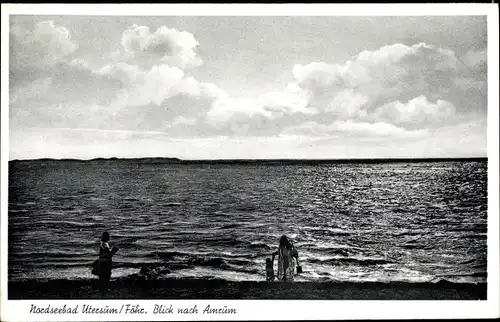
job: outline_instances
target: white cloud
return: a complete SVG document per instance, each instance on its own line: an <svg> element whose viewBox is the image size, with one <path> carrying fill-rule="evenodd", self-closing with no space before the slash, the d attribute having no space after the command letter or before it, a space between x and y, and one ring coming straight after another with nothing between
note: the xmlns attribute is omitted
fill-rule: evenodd
<svg viewBox="0 0 500 322"><path fill-rule="evenodd" d="M149 70L140 74L133 84L133 88L129 91L125 91L121 97L122 104L126 104L128 106L137 106L146 104L153 102L158 105L173 95L173 88L184 76L183 71L176 67L171 67L167 65L155 65Z"/></svg>
<svg viewBox="0 0 500 322"><path fill-rule="evenodd" d="M311 88L312 87L327 87L332 85L336 80L340 80L340 76L342 75L342 66L329 64L322 62L314 62L306 65L302 65L298 64L294 65L292 72L297 82L302 85L301 87Z"/></svg>
<svg viewBox="0 0 500 322"><path fill-rule="evenodd" d="M181 115L182 116L179 116L173 120L172 125L186 125L191 126L197 124L197 120L192 118L188 118Z"/></svg>
<svg viewBox="0 0 500 322"><path fill-rule="evenodd" d="M392 123L397 124L424 125L433 124L437 122L441 122L454 115L456 108L449 102L442 100L437 100L436 103L429 102L426 97L422 95L415 98L405 103L399 101L395 101L382 105L375 111L374 116L378 119L385 120Z"/></svg>
<svg viewBox="0 0 500 322"><path fill-rule="evenodd" d="M293 74L299 88L307 91L309 98L307 107L321 110L328 117L332 119L346 119L353 118L361 120L373 119L379 116L384 116L383 120L391 122L391 116L398 123L417 123L425 126L424 121L435 123L433 117L442 120L445 115L453 114L455 108L452 103L444 102L450 94L450 87L455 86L453 81L457 76L457 59L453 51L426 44L422 43L411 46L396 44L382 47L378 50L362 52L343 64L329 64L321 62L317 62L305 65L294 65ZM425 95L438 101L437 106L422 99ZM411 101L404 106L395 102L404 99ZM404 116L400 115L406 109Z"/></svg>
<svg viewBox="0 0 500 322"><path fill-rule="evenodd" d="M207 120L210 125L214 127L222 127L230 123L233 123L249 121L253 116L260 115L270 119L273 119L273 113L264 109L261 105L256 104L255 99L245 98L231 98L227 97L218 99L214 102L211 109L207 114Z"/></svg>
<svg viewBox="0 0 500 322"><path fill-rule="evenodd" d="M268 110L277 112L290 113L295 113L314 114L317 112L307 108L308 100L307 94L303 90L292 88L294 87L289 86L283 91L267 92L260 95L255 99L255 104L263 107Z"/></svg>
<svg viewBox="0 0 500 322"><path fill-rule="evenodd" d="M11 51L10 64L13 69L21 69L34 67L41 68L50 67L56 64L75 51L79 47L71 39L69 30L63 27L55 25L52 20L37 23L32 30L28 30L21 26L13 26L10 33Z"/></svg>
<svg viewBox="0 0 500 322"><path fill-rule="evenodd" d="M163 63L178 67L182 69L198 66L202 64L202 60L197 54L195 50L199 44L191 33L185 31L181 31L163 26L159 28L154 32L150 31L149 27L134 25L132 27L124 31L122 35L121 44L126 53L141 63L152 64L156 64Z"/></svg>
<svg viewBox="0 0 500 322"><path fill-rule="evenodd" d="M95 71L96 74L105 75L111 77L120 81L125 85L129 85L137 81L137 79L143 75L143 71L136 65L132 65L122 62L111 64L106 65Z"/></svg>
<svg viewBox="0 0 500 322"><path fill-rule="evenodd" d="M206 83L200 82L193 77L185 75L184 71L179 68L165 64L155 65L148 69L144 69L136 65L131 65L123 62L119 63L107 65L96 71L96 73L114 78L121 81L125 88L119 93L117 101L112 104L126 107L146 105L152 103L159 105L166 100L179 95L186 95L194 97L207 97L220 98L227 97L226 93L215 85L211 83Z"/></svg>
<svg viewBox="0 0 500 322"><path fill-rule="evenodd" d="M323 124L315 122L308 122L298 126L287 129L285 133L307 135L321 137L326 137L337 134L360 138L367 137L394 137L399 138L403 137L407 138L412 137L420 137L425 135L429 132L426 130L407 130L403 127L399 127L389 123L379 122L372 123L349 120L337 120L330 124Z"/></svg>
<svg viewBox="0 0 500 322"><path fill-rule="evenodd" d="M123 85L123 89L119 91L116 100L107 107L109 113L116 115L113 120L119 128L126 126L142 130L151 129L163 131L168 130L171 135L206 135L195 128L203 120L211 118L207 113L211 110L214 101L228 99L228 95L214 84L201 82L191 76L186 76L182 69L165 64L155 65L145 69L137 65L131 65L122 62L105 66L96 71L99 74L120 80ZM205 123L200 127L205 129L210 128L210 124Z"/></svg>
<svg viewBox="0 0 500 322"><path fill-rule="evenodd" d="M325 112L335 115L336 118L341 119L363 119L367 117L367 111L365 108L365 104L369 101L366 97L349 89L340 91L326 107Z"/></svg>
<svg viewBox="0 0 500 322"><path fill-rule="evenodd" d="M364 135L368 136L372 135L381 136L390 136L395 135L402 136L400 135L409 136L418 136L426 133L426 130L408 131L403 128L387 123L379 122L373 123L359 122L355 122L348 120L346 121L336 121L328 128L332 131L346 132L351 133L355 133Z"/></svg>
<svg viewBox="0 0 500 322"><path fill-rule="evenodd" d="M403 125L413 129L420 129L441 124L454 115L456 108L452 103L443 99L430 100L421 92L431 86L428 74L441 70L446 72L453 70L455 62L454 53L431 45L419 44L413 46L397 45L387 46L375 51L364 51L343 65L334 65L323 63L313 63L306 65L295 65L293 71L297 83L291 83L282 91L267 92L255 97L232 97L220 89L212 97L211 105L202 119L208 127L204 128L209 133L215 129L217 133L245 135L275 135L290 127L296 127L297 124L310 122L335 124L336 127L329 127L328 131L356 133L360 135L386 135L398 133L408 135L417 135L421 132L412 132L398 126ZM200 93L200 83L193 78L188 77L180 79L174 87L178 92L196 96ZM395 98L410 96L406 102ZM346 131L346 124L352 126L350 131ZM424 84L419 86L411 83L415 81ZM344 124L337 121L353 122Z"/></svg>

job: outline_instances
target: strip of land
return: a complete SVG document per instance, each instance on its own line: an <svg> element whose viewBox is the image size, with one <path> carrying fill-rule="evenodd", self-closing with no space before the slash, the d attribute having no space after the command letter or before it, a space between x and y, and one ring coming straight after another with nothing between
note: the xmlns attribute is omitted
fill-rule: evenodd
<svg viewBox="0 0 500 322"><path fill-rule="evenodd" d="M267 282L245 281L234 282L222 280L180 279L145 280L119 279L111 282L107 291L103 293L98 290L96 280L59 280L39 281L35 280L8 282L8 299L15 299L255 299L275 299L290 300L294 299L327 300L486 300L487 288L486 283L476 284L460 284L447 282L429 283L373 283L369 282L361 283L313 282Z"/></svg>
<svg viewBox="0 0 500 322"><path fill-rule="evenodd" d="M12 163L27 162L110 162L126 162L142 164L160 164L215 165L221 164L236 165L311 165L334 164L367 164L390 163L419 163L442 162L487 162L488 158L484 157L450 158L394 158L390 159L386 158L365 159L361 158L353 159L227 159L185 160L177 158L159 157L131 158L119 158L114 157L110 158L98 158L85 160L81 159L52 159L48 158L38 159L14 160L8 161Z"/></svg>

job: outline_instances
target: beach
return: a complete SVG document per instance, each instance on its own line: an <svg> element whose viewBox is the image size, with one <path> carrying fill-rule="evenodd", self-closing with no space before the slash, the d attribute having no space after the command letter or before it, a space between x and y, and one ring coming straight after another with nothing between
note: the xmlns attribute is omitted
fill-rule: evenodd
<svg viewBox="0 0 500 322"><path fill-rule="evenodd" d="M390 283L368 282L357 283L341 282L286 282L230 281L218 279L178 279L144 280L129 278L112 280L109 290L105 293L99 292L95 286L97 280L48 280L44 281L34 280L8 282L8 299L13 300L31 300L84 299L231 299L264 300L371 300L486 300L487 288L486 283L473 284L469 283L454 283L442 281L437 283L406 283L398 282Z"/></svg>

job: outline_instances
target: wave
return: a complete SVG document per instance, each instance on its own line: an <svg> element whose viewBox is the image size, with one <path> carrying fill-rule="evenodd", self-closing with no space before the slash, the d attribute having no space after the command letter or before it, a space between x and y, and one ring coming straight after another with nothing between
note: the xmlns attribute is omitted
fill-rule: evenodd
<svg viewBox="0 0 500 322"><path fill-rule="evenodd" d="M336 258L322 259L310 258L307 260L311 263L325 264L332 265L355 264L361 266L380 265L393 263L392 261L384 259L361 258L356 258L345 257L341 258Z"/></svg>
<svg viewBox="0 0 500 322"><path fill-rule="evenodd" d="M163 260L168 266L168 261L172 261L174 263L185 261L188 266L210 266L222 268L230 264L242 266L253 264L252 258L256 258L255 254L218 254L214 253L198 254L176 251L168 251L164 252L154 252L147 254L147 258L157 258Z"/></svg>
<svg viewBox="0 0 500 322"><path fill-rule="evenodd" d="M39 263L36 263L36 267L39 268L50 268L54 269L57 268L78 267L91 267L92 263L94 259L90 259L87 261L77 261L73 260L69 261L49 261L45 260Z"/></svg>
<svg viewBox="0 0 500 322"><path fill-rule="evenodd" d="M220 227L219 229L228 229L237 228L241 226L241 224L239 223L234 223L232 224L228 224Z"/></svg>
<svg viewBox="0 0 500 322"><path fill-rule="evenodd" d="M437 276L439 277L477 277L486 278L487 276L487 272L474 272L472 273L458 273L452 274L454 273L441 274Z"/></svg>
<svg viewBox="0 0 500 322"><path fill-rule="evenodd" d="M167 251L165 252L152 252L145 255L145 257L154 258L159 258L164 260L168 260L177 257L181 257L188 256L188 253L175 251Z"/></svg>
<svg viewBox="0 0 500 322"><path fill-rule="evenodd" d="M486 240L488 236L487 237L487 233L481 233L479 234L471 234L463 235L464 238L477 239Z"/></svg>
<svg viewBox="0 0 500 322"><path fill-rule="evenodd" d="M463 227L454 227L446 229L449 231L458 232L469 232L469 233L473 232L486 233L487 231L487 225L485 224L477 224L473 226Z"/></svg>
<svg viewBox="0 0 500 322"><path fill-rule="evenodd" d="M23 209L12 209L9 203L9 207L8 211L10 217L11 214L23 213L25 213L29 212L29 210Z"/></svg>
<svg viewBox="0 0 500 322"><path fill-rule="evenodd" d="M207 258L193 257L188 259L187 264L190 266L208 266L216 268L222 268L226 269L230 267L229 266L227 262L222 258L218 257L212 258Z"/></svg>
<svg viewBox="0 0 500 322"><path fill-rule="evenodd" d="M353 233L352 231L348 231L338 228L327 228L309 227L305 227L304 229L305 231L309 231L321 233L330 235L345 236L351 235Z"/></svg>
<svg viewBox="0 0 500 322"><path fill-rule="evenodd" d="M162 207L178 207L182 206L182 203L178 202L168 202L164 203L160 203L159 206Z"/></svg>
<svg viewBox="0 0 500 322"><path fill-rule="evenodd" d="M264 251L269 252L274 249L274 248L265 243L261 242L257 242L246 240L241 239L229 236L224 236L223 234L213 233L208 237L206 233L204 236L200 236L197 231L188 232L184 231L185 232L176 232L170 237L175 238L175 235L182 235L186 236L179 240L179 242L186 243L192 243L201 246L224 246L230 248L239 248Z"/></svg>
<svg viewBox="0 0 500 322"><path fill-rule="evenodd" d="M85 252L63 251L48 251L44 253L24 252L16 252L16 260L30 260L28 261L36 260L55 259L53 258L64 259L78 260L79 258L92 256L93 254L89 252ZM97 254L97 250L95 253Z"/></svg>
<svg viewBox="0 0 500 322"><path fill-rule="evenodd" d="M332 255L338 255L346 257L353 254L357 252L354 248L334 247L326 247L316 246L314 247L310 247L309 250L311 250L323 252ZM300 253L300 248L297 244L297 247L299 250Z"/></svg>
<svg viewBox="0 0 500 322"><path fill-rule="evenodd" d="M20 229L25 230L23 229L44 228L61 228L59 229L68 228L90 228L100 226L96 223L92 222L81 222L65 220L41 220L36 222L30 223L9 223L9 228Z"/></svg>
<svg viewBox="0 0 500 322"><path fill-rule="evenodd" d="M404 244L399 247L401 247L405 249L409 249L408 250L412 249L416 249L423 248L423 246L418 244L406 243L408 244Z"/></svg>
<svg viewBox="0 0 500 322"><path fill-rule="evenodd" d="M233 210L238 211L245 212L249 212L256 211L258 208L256 206L250 205L238 205L233 208Z"/></svg>

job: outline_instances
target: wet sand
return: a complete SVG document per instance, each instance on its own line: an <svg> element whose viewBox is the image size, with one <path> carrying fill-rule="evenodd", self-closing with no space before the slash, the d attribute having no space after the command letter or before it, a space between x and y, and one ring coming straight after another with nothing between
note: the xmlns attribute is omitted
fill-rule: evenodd
<svg viewBox="0 0 500 322"><path fill-rule="evenodd" d="M107 293L101 293L96 287L96 280L57 280L43 281L33 280L8 283L8 299L15 299L255 299L285 299L350 300L486 300L487 288L486 284L460 284L447 282L431 283L374 283L368 282L358 283L314 282L266 282L246 281L234 282L222 280L179 279L146 280L118 279L111 282Z"/></svg>

